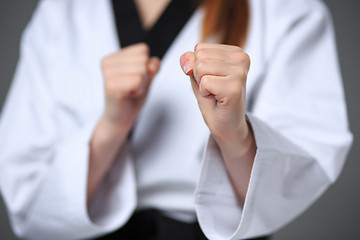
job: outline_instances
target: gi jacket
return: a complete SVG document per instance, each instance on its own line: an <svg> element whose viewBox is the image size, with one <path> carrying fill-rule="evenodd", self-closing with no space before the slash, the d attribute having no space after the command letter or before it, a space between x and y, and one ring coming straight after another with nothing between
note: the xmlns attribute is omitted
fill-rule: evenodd
<svg viewBox="0 0 360 240"><path fill-rule="evenodd" d="M86 192L89 144L94 128L104 109L104 90L100 62L103 57L120 50L110 0L53 0L40 2L23 36L21 47L21 54L14 81L1 116L0 129L0 178L1 190L9 211L12 225L17 235L32 239L82 239L100 235L114 230L124 225L136 208L155 207L170 213L187 215L195 213L206 236L211 239L239 239L270 234L299 215L315 201L339 175L352 141L352 136L348 129L345 102L334 41L334 32L328 11L320 0L251 0L251 17L249 35L244 51L250 55L252 63L247 82L247 115L255 136L257 151L244 205L239 204L226 173L219 150L204 123L189 81L180 68L178 59L182 53L193 50L196 43L200 41L202 10L196 12L177 37L163 59L161 70L154 80L146 103L136 124L131 140L123 146L118 157L91 204L87 209Z"/></svg>

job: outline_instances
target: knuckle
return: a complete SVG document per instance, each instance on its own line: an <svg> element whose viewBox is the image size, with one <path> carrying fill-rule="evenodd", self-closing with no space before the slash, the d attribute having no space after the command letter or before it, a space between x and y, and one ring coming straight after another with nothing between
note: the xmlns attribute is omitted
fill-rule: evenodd
<svg viewBox="0 0 360 240"><path fill-rule="evenodd" d="M242 52L243 57L243 61L246 65L248 68L250 66L251 62L250 56L246 53L244 52Z"/></svg>
<svg viewBox="0 0 360 240"><path fill-rule="evenodd" d="M234 45L229 45L230 49L232 49L233 52L243 52L242 48L240 46Z"/></svg>
<svg viewBox="0 0 360 240"><path fill-rule="evenodd" d="M208 86L209 82L209 77L206 75L202 77L200 83L200 85L204 88L206 88Z"/></svg>
<svg viewBox="0 0 360 240"><path fill-rule="evenodd" d="M201 77L203 76L205 72L205 68L206 66L204 62L200 61L199 60L196 64L196 68L197 72L201 75Z"/></svg>
<svg viewBox="0 0 360 240"><path fill-rule="evenodd" d="M234 52L232 55L233 60L237 63L239 64L243 64L248 67L249 65L250 67L250 58L248 54L244 52L240 51L241 52Z"/></svg>
<svg viewBox="0 0 360 240"><path fill-rule="evenodd" d="M203 96L209 95L208 94L208 78L206 76L202 77L202 78L199 85L200 94Z"/></svg>
<svg viewBox="0 0 360 240"><path fill-rule="evenodd" d="M232 54L232 59L234 59L237 63L241 63L243 60L243 56L241 52L232 52L231 56Z"/></svg>
<svg viewBox="0 0 360 240"><path fill-rule="evenodd" d="M235 70L234 74L237 80L238 79L242 81L242 82L247 80L248 71L243 67L237 67Z"/></svg>
<svg viewBox="0 0 360 240"><path fill-rule="evenodd" d="M203 50L205 49L199 49L199 50L195 52L195 58L199 60L204 59L205 59L207 55L206 51Z"/></svg>
<svg viewBox="0 0 360 240"><path fill-rule="evenodd" d="M243 60L243 57L241 53L233 53L232 56L232 58L236 63L241 64Z"/></svg>

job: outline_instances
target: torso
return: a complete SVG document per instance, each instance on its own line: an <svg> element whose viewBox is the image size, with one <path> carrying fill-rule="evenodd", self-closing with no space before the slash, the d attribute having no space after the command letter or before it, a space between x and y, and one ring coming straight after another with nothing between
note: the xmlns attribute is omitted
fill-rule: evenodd
<svg viewBox="0 0 360 240"><path fill-rule="evenodd" d="M137 122L131 143L134 160L139 200L137 205L141 208L148 207L154 207L166 210L175 210L187 212L194 212L193 193L199 176L202 157L209 133L197 105L188 77L184 75L179 65L179 58L182 53L193 50L194 46L201 40L201 28L203 12L200 8L193 16L179 34L164 56L161 69L153 83L146 103ZM57 1L49 1L49 4L59 5L54 12L54 23L63 23L64 26L56 24L57 38L51 38L56 46L51 46L51 52L56 52L56 62L51 81L57 103L56 115L59 123L59 132L65 139L83 126L97 120L102 113L104 104L103 80L100 68L100 60L105 56L119 50L118 38L112 12L111 1L99 1L93 0L79 1L67 1L63 4ZM266 27L263 13L265 2L260 1L253 1L252 18L248 44L244 49L252 57L252 65L247 83L247 98L251 100L252 92L259 87L257 83L261 84L262 71L267 52L272 48L271 44L275 45L275 36L266 36ZM159 197L165 200L162 202L158 201ZM71 9L66 5L72 5Z"/></svg>

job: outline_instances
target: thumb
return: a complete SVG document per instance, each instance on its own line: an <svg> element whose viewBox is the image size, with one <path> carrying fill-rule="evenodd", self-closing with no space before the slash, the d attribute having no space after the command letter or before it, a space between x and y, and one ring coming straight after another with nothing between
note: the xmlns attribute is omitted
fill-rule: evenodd
<svg viewBox="0 0 360 240"><path fill-rule="evenodd" d="M152 57L148 60L147 65L147 71L146 82L145 82L143 90L146 92L148 92L149 89L153 79L155 76L159 71L161 63L159 58L157 57Z"/></svg>
<svg viewBox="0 0 360 240"><path fill-rule="evenodd" d="M180 63L181 67L185 74L189 76L193 91L198 100L199 100L201 95L199 91L199 87L194 77L193 72L195 57L193 52L185 52L180 58Z"/></svg>
<svg viewBox="0 0 360 240"><path fill-rule="evenodd" d="M148 62L147 66L147 70L149 75L149 79L151 82L154 77L158 72L160 68L161 63L159 58L157 57L151 57Z"/></svg>
<svg viewBox="0 0 360 240"><path fill-rule="evenodd" d="M194 53L192 52L185 52L180 58L180 64L182 69L186 75L191 76L193 75L194 57Z"/></svg>

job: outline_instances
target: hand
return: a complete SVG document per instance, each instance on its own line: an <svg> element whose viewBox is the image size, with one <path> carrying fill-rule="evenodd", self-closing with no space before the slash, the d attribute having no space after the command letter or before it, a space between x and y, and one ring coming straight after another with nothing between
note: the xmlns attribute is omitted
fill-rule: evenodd
<svg viewBox="0 0 360 240"><path fill-rule="evenodd" d="M101 120L109 126L111 131L120 132L123 134L129 132L133 125L144 103L152 80L160 68L160 60L156 57L149 57L149 50L147 45L143 43L139 43L125 48L109 56L105 57L102 61L102 68L105 84L106 100L105 111Z"/></svg>
<svg viewBox="0 0 360 240"><path fill-rule="evenodd" d="M214 138L218 143L222 141L229 142L240 142L248 132L248 126L245 117L246 85L247 75L250 65L250 60L248 55L243 52L241 48L234 46L215 44L204 43L196 45L194 52L188 52L182 55L180 59L180 63L184 73L190 76L193 90L198 101L199 106L205 121L211 132Z"/></svg>

